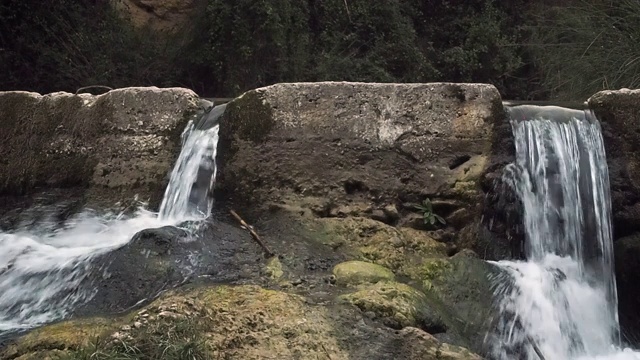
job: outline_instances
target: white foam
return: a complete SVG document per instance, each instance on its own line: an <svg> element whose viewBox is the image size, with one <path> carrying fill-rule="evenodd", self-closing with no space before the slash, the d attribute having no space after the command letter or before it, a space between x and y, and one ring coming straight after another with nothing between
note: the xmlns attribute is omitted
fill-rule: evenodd
<svg viewBox="0 0 640 360"><path fill-rule="evenodd" d="M61 227L52 216L46 217L34 226L27 222L10 232L0 232L0 332L30 328L66 317L76 306L89 300L95 295L95 290L86 280L91 271L95 271L91 260L128 243L136 233L144 229L178 224L185 221L202 220L209 216L212 204L207 197L216 175L215 160L218 137L218 125L206 130L195 130L191 121L183 132L183 146L174 169L162 203L160 215L141 208L131 216L126 217L122 214L111 214L101 215L88 211L83 212L68 221ZM203 193L201 188L195 197L205 196L207 205L203 210L200 199L191 199L194 184L199 180L198 168L205 168L207 186Z"/></svg>
<svg viewBox="0 0 640 360"><path fill-rule="evenodd" d="M494 357L501 360L511 360L516 356L531 360L587 360L640 359L640 352L621 348L617 310L617 295L613 270L613 255L608 172L604 147L599 124L591 112L585 111L560 112L522 109L514 111L522 116L535 113L532 118L516 119L512 122L516 148L516 162L508 167L504 180L512 185L523 205L526 261L501 261L493 263L503 270L501 275L493 279L500 315L495 336L491 338ZM559 119L548 118L557 114Z"/></svg>
<svg viewBox="0 0 640 360"><path fill-rule="evenodd" d="M141 210L129 218L111 215L99 216L89 213L83 213L66 223L64 228L43 234L36 229L31 231L21 230L10 233L0 233L0 299L0 330L10 330L22 328L28 328L64 317L78 303L90 299L93 294L93 289L80 286L91 268L90 259L127 244L134 234L144 229L175 224L175 222L159 220L155 213Z"/></svg>

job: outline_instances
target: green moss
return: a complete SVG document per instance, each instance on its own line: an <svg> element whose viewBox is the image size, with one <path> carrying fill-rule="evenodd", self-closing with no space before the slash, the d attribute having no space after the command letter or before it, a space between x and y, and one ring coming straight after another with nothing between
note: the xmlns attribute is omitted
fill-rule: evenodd
<svg viewBox="0 0 640 360"><path fill-rule="evenodd" d="M283 266L278 257L274 256L268 260L265 266L264 271L265 275L272 280L276 280L281 278L284 275Z"/></svg>
<svg viewBox="0 0 640 360"><path fill-rule="evenodd" d="M425 258L437 258L446 256L446 244L437 242L425 232L409 228L395 228L381 222L366 218L352 217L348 218L327 218L319 219L308 227L312 230L316 230L314 237L320 242L335 249L340 247L342 252L357 259L384 266L401 275L409 275L414 272L414 268L420 265Z"/></svg>
<svg viewBox="0 0 640 360"><path fill-rule="evenodd" d="M426 290L432 290L434 281L441 281L447 271L451 269L451 265L448 259L427 259L422 265L419 269L417 274Z"/></svg>
<svg viewBox="0 0 640 360"><path fill-rule="evenodd" d="M265 102L259 90L253 90L245 93L241 96L228 103L225 113L222 119L222 133L229 137L236 136L242 140L246 140L258 143L265 141L268 135L275 124L272 107Z"/></svg>
<svg viewBox="0 0 640 360"><path fill-rule="evenodd" d="M333 273L338 284L349 285L357 285L367 283L375 283L381 281L394 281L394 275L392 271L382 266L376 264L360 261L347 261L334 266Z"/></svg>
<svg viewBox="0 0 640 360"><path fill-rule="evenodd" d="M9 346L4 353L0 353L0 358L6 358L11 359L15 358L38 359L43 359L53 354L64 354L60 351L73 351L91 346L91 343L101 338L114 331L124 323L124 318L118 318L109 319L101 318L92 318L90 319L84 319L68 321L50 325L37 329L24 336L16 343Z"/></svg>
<svg viewBox="0 0 640 360"><path fill-rule="evenodd" d="M409 326L444 329L445 327L440 318L432 311L427 298L423 293L405 284L394 282L380 282L380 283L367 287L362 290L349 294L341 296L340 300L354 305L364 312L372 312L377 318L381 318L386 325L398 329Z"/></svg>

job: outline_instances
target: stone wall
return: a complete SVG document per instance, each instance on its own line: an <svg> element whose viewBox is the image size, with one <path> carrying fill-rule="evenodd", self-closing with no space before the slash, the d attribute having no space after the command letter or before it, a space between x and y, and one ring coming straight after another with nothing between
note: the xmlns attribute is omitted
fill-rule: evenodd
<svg viewBox="0 0 640 360"><path fill-rule="evenodd" d="M425 225L413 206L428 198L432 200L435 213L445 218L447 225L433 233L443 241L456 243L459 247L471 247L487 258L504 257L508 249L479 226L484 205L496 205L485 201L485 192L492 191L492 182L513 153L510 129L506 120L499 93L493 85L440 83L424 84L387 84L323 82L311 83L279 84L250 91L229 103L222 122L219 149L220 169L219 181L220 193L236 205L251 209L266 209L270 206L302 204L320 217L366 216L392 224L406 225L419 228ZM488 241L476 241L479 236Z"/></svg>
<svg viewBox="0 0 640 360"><path fill-rule="evenodd" d="M190 90L178 88L126 88L111 91L102 95L55 93L44 95L28 92L0 92L0 195L20 195L32 193L39 188L85 188L89 202L111 206L117 201L133 199L134 194L140 195L140 200L150 200L152 204L157 204L161 198L174 162L180 150L179 136L188 119L202 111L202 105L197 95Z"/></svg>
<svg viewBox="0 0 640 360"><path fill-rule="evenodd" d="M610 176L616 274L618 288L620 321L623 329L623 334L628 336L637 343L640 338L640 315L637 310L640 306L640 292L637 285L640 281L640 121L640 90L623 89L615 91L603 91L593 95L588 101L589 107L594 110L601 123Z"/></svg>

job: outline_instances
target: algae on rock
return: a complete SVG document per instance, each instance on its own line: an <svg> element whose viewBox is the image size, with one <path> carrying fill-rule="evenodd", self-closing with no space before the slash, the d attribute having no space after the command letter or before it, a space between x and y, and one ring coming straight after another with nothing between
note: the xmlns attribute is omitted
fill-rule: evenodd
<svg viewBox="0 0 640 360"><path fill-rule="evenodd" d="M169 352L183 355L188 354L190 359L230 359L255 360L267 358L289 359L293 358L372 359L479 359L465 349L443 344L422 330L384 331L357 320L357 314L345 307L330 308L311 305L301 296L261 288L257 286L202 286L174 290L142 309L116 319L71 320L58 324L46 326L23 337L0 353L0 359L66 358L70 359L143 355L152 358L160 358Z"/></svg>
<svg viewBox="0 0 640 360"><path fill-rule="evenodd" d="M366 218L355 217L347 218L326 218L318 219L311 226L318 234L319 240L333 247L338 243L345 247L344 251L351 254L360 260L367 261L384 266L401 275L407 275L411 268L426 258L447 256L447 245L436 241L423 231L407 228L396 228L378 221Z"/></svg>
<svg viewBox="0 0 640 360"><path fill-rule="evenodd" d="M405 284L394 282L380 282L355 292L341 296L340 299L357 307L365 313L371 312L377 318L381 318L383 322L388 326L395 329L401 329L409 326L422 328L432 334L440 333L446 331L446 326L431 306L428 299L425 294Z"/></svg>
<svg viewBox="0 0 640 360"><path fill-rule="evenodd" d="M392 271L382 266L376 264L360 261L349 261L338 264L334 267L333 272L337 283L343 285L357 285L369 283L376 283L380 281L394 281L394 275Z"/></svg>

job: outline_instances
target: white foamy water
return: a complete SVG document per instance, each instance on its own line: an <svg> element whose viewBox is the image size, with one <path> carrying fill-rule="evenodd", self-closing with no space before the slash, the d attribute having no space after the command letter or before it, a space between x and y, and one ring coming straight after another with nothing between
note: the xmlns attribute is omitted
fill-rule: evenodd
<svg viewBox="0 0 640 360"><path fill-rule="evenodd" d="M599 124L591 112L548 107L518 106L510 109L516 148L516 162L508 167L505 178L513 187L521 200L524 212L525 250L527 261L501 261L493 263L503 269L502 274L494 279L495 293L501 314L496 335L492 340L493 355L496 359L559 360L617 359L624 360L640 359L640 353L621 348L617 310L617 297L614 277L608 170Z"/></svg>
<svg viewBox="0 0 640 360"><path fill-rule="evenodd" d="M92 267L90 259L117 248L127 243L135 233L144 229L174 224L172 222L159 220L156 214L141 210L131 218L125 219L121 217L98 217L94 215L83 214L67 223L68 227L44 234L38 234L19 231L12 233L0 233L0 331L28 328L67 316L74 306L90 299L93 295L93 290L80 287Z"/></svg>
<svg viewBox="0 0 640 360"><path fill-rule="evenodd" d="M166 219L178 218L185 215L194 216L209 215L212 204L207 195L214 185L208 181L215 180L217 170L215 160L217 149L219 125L217 124L210 128L204 130L196 129L194 123L189 123L182 135L183 141L183 149L174 168L160 208L160 217ZM193 184L199 179L199 172L205 172L211 174L205 177L200 175L202 184ZM192 181L184 181L189 178Z"/></svg>
<svg viewBox="0 0 640 360"><path fill-rule="evenodd" d="M202 220L210 215L211 205L208 194L215 177L215 160L218 135L218 124L207 130L194 130L193 123L189 123L183 134L181 153L173 170L159 214L142 209L129 216L118 214L98 215L89 211L82 212L60 226L56 221L45 219L35 226L23 227L10 231L0 232L0 332L27 329L63 318L69 315L77 305L87 302L95 295L95 289L87 282L90 271L101 271L93 267L92 259L127 244L137 232L145 229L177 224L189 220ZM207 183L207 187L197 186L199 182Z"/></svg>

